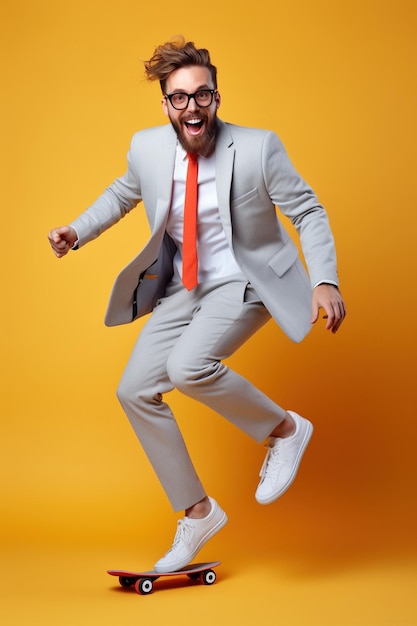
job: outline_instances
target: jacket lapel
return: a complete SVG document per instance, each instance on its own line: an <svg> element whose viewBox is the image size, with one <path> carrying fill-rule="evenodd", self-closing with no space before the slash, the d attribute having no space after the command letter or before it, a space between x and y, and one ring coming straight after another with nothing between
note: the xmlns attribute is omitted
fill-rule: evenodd
<svg viewBox="0 0 417 626"><path fill-rule="evenodd" d="M232 246L232 235L230 205L230 198L233 168L235 152L233 145L233 139L226 124L218 119L218 128L216 140L216 156L215 163L217 191L220 215L229 245Z"/></svg>
<svg viewBox="0 0 417 626"><path fill-rule="evenodd" d="M167 139L162 145L162 152L158 161L157 181L158 195L157 203L155 208L154 221L151 225L153 233L160 231L161 227L165 227L168 216L172 198L173 184L172 182L174 173L177 139L175 132L171 126L167 126Z"/></svg>

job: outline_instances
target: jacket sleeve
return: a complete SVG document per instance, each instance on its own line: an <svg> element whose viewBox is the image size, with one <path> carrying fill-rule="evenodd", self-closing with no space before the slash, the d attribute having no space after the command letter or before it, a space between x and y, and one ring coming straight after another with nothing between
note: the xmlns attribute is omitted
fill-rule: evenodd
<svg viewBox="0 0 417 626"><path fill-rule="evenodd" d="M292 223L299 234L302 250L313 286L321 282L330 282L338 285L336 254L334 241L326 211L311 188L303 179L295 169L277 135L270 131L266 136L263 148L262 161L265 183L272 201L279 209Z"/></svg>
<svg viewBox="0 0 417 626"><path fill-rule="evenodd" d="M115 224L136 206L142 199L141 186L138 173L135 169L133 163L131 156L134 150L137 137L137 133L132 139L129 151L127 157L127 170L125 174L116 180L99 196L97 200L78 217L71 224L78 234L78 248L99 236L106 230Z"/></svg>

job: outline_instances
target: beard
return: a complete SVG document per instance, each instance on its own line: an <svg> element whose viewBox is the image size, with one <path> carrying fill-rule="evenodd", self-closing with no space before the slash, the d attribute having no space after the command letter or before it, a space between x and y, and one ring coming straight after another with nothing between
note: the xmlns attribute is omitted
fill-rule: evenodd
<svg viewBox="0 0 417 626"><path fill-rule="evenodd" d="M205 128L204 132L201 136L194 137L187 134L183 127L183 122L180 118L180 121L174 120L170 118L171 123L176 133L180 143L186 152L194 153L206 157L210 156L214 150L215 146L217 125L217 115L215 114L211 119L205 114L200 112L198 116L204 120Z"/></svg>

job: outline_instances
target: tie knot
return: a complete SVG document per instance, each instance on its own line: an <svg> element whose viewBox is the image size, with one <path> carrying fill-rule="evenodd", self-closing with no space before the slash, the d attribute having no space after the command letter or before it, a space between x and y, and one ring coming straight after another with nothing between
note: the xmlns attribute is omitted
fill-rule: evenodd
<svg viewBox="0 0 417 626"><path fill-rule="evenodd" d="M187 157L189 160L194 162L197 161L198 157L199 156L195 153L189 153L188 151L187 156Z"/></svg>

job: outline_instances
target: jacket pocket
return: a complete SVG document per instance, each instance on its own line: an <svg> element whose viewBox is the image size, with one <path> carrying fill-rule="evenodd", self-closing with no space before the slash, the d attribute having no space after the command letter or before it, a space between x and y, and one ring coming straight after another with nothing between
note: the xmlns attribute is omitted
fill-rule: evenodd
<svg viewBox="0 0 417 626"><path fill-rule="evenodd" d="M133 294L132 311L132 322L139 316L145 314L139 310L139 301L138 294L141 293L141 300L145 299L147 305L146 312L150 311L148 302L149 298L148 296L151 295L157 286L156 282L159 274L152 270L156 269L158 258L152 265L141 273L139 277L138 282Z"/></svg>
<svg viewBox="0 0 417 626"><path fill-rule="evenodd" d="M298 250L290 238L278 251L278 252L269 259L268 264L274 272L278 277L282 277L285 273L296 261L298 257Z"/></svg>
<svg viewBox="0 0 417 626"><path fill-rule="evenodd" d="M245 194L236 198L231 201L231 208L234 208L242 205L249 201L258 195L258 188L256 187Z"/></svg>

